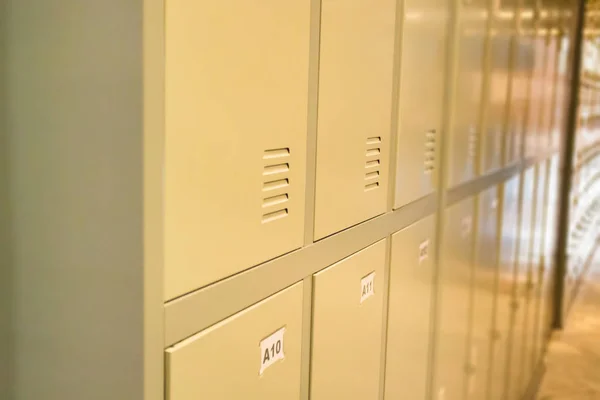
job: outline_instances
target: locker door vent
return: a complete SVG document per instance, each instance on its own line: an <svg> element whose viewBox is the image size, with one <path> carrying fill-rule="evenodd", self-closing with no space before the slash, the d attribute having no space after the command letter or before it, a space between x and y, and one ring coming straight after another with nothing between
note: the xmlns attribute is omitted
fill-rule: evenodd
<svg viewBox="0 0 600 400"><path fill-rule="evenodd" d="M263 157L264 164L263 169L262 206L262 223L270 223L284 218L289 215L289 208L287 207L289 200L289 191L290 181L289 179L290 165L289 161L291 152L289 148L278 148L276 149L269 149L264 152Z"/></svg>
<svg viewBox="0 0 600 400"><path fill-rule="evenodd" d="M424 157L424 170L425 174L431 174L435 168L436 140L436 130L432 129L425 133L425 141L424 148L425 146Z"/></svg>
<svg viewBox="0 0 600 400"><path fill-rule="evenodd" d="M381 162L381 145L382 141L381 137L369 137L366 141L366 151L365 174L364 181L365 179L365 191L370 191L379 188L380 184Z"/></svg>

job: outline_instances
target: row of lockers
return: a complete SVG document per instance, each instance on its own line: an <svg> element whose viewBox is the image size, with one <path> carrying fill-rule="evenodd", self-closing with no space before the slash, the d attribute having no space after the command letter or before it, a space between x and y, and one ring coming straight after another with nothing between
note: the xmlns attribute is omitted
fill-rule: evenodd
<svg viewBox="0 0 600 400"><path fill-rule="evenodd" d="M547 335L550 270L547 262L553 238L546 234L556 211L549 196L556 188L557 164L556 159L535 166L498 187L493 187L478 195L451 206L445 211L442 253L438 269L435 262L435 216L428 217L313 275L310 345L310 399L379 399L381 389L385 399L425 399L430 388L436 400L495 399L519 400L541 357ZM304 291L301 281L166 350L167 400L255 398L281 400L298 398L302 386L303 323ZM386 267L387 240L391 249L390 266Z"/></svg>
<svg viewBox="0 0 600 400"><path fill-rule="evenodd" d="M447 143L449 149L448 174L450 187L520 158L523 142L528 155L538 154L557 144L562 118L550 114L563 112L571 15L568 1L549 13L534 13L535 5L506 3L492 7L489 1L406 0L399 11L395 0L324 1L316 11L310 0L270 1L262 5L234 0L214 2L175 0L166 2L165 43L165 159L164 180L165 300L170 300L305 245L306 218L314 222L313 236L316 241L390 210L388 206L388 191L394 192L393 208L398 208L433 192L436 186L445 112L452 114ZM447 79L449 51L457 61L452 79ZM456 42L447 39L456 31Z"/></svg>

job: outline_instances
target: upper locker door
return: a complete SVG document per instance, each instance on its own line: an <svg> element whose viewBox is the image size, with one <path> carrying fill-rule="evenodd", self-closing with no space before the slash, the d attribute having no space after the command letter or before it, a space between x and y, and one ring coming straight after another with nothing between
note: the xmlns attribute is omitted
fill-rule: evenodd
<svg viewBox="0 0 600 400"><path fill-rule="evenodd" d="M260 4L239 0L204 1L170 0L165 3L166 25L166 79L165 96L166 118L165 157L165 299L171 299L299 247L303 244L308 84L310 0L265 0Z"/></svg>
<svg viewBox="0 0 600 400"><path fill-rule="evenodd" d="M457 1L457 26L459 39L456 50L458 64L455 76L456 81L455 86L456 88L452 103L454 117L450 132L449 149L449 166L448 186L452 187L471 179L475 173L475 164L477 153L477 141L481 114L484 52L488 19L488 0L476 0L468 2Z"/></svg>
<svg viewBox="0 0 600 400"><path fill-rule="evenodd" d="M483 130L482 144L481 171L486 172L499 168L502 163L502 148L506 126L509 98L510 55L511 43L514 33L515 0L511 0L493 1L487 65L487 95L485 101L487 107Z"/></svg>
<svg viewBox="0 0 600 400"><path fill-rule="evenodd" d="M318 112L317 163L315 213L315 238L319 239L371 218L386 211L388 187L393 65L396 15L396 0L353 0L347 1L323 0L321 11L321 33Z"/></svg>
<svg viewBox="0 0 600 400"><path fill-rule="evenodd" d="M436 158L439 153L439 142L442 127L445 87L448 23L451 2L444 0L405 0L402 12L402 30L398 134L397 149L397 165L394 208L397 208L433 192L437 181Z"/></svg>

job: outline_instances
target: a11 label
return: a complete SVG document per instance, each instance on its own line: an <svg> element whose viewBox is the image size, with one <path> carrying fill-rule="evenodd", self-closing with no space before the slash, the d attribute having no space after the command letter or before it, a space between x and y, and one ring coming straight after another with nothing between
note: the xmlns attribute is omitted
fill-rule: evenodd
<svg viewBox="0 0 600 400"><path fill-rule="evenodd" d="M365 300L374 295L374 286L375 272L373 272L361 279L361 292L360 303L363 303Z"/></svg>
<svg viewBox="0 0 600 400"><path fill-rule="evenodd" d="M260 369L259 374L262 375L266 369L278 361L284 359L284 340L285 328L282 328L260 342Z"/></svg>

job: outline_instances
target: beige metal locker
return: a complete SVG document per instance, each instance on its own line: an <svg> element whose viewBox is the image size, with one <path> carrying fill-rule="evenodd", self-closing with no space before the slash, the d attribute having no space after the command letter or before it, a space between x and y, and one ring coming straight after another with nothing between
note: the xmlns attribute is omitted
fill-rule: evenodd
<svg viewBox="0 0 600 400"><path fill-rule="evenodd" d="M531 61L533 57L532 53L533 41L533 10L529 8L520 7L516 13L517 23L517 30L513 50L513 60L511 76L511 89L510 108L508 124L508 135L513 136L513 142L512 151L506 162L512 162L519 160L522 156L522 149L529 136L526 127L532 70Z"/></svg>
<svg viewBox="0 0 600 400"><path fill-rule="evenodd" d="M168 349L166 353L166 400L196 400L200 399L223 400L298 400L300 393L303 287L302 283L298 283Z"/></svg>
<svg viewBox="0 0 600 400"><path fill-rule="evenodd" d="M434 274L435 216L430 216L392 235L392 245L390 279L385 380L385 399L409 399L422 400L426 399L427 381L431 369L429 363L431 331L432 294Z"/></svg>
<svg viewBox="0 0 600 400"><path fill-rule="evenodd" d="M496 286L498 275L498 257L499 245L498 226L499 204L497 187L493 187L481 193L478 200L478 226L476 240L475 275L473 289L473 303L469 368L470 374L468 388L468 399L486 399L488 395L488 382L491 366L491 356L496 350L497 341L493 339L494 315L496 300Z"/></svg>
<svg viewBox="0 0 600 400"><path fill-rule="evenodd" d="M501 210L502 214L501 223L500 255L498 269L498 278L496 292L496 311L494 317L494 329L492 336L494 342L492 358L493 362L490 377L490 400L504 400L506 393L505 382L508 364L510 324L511 324L513 300L513 273L516 260L516 247L519 236L518 216L519 204L519 188L520 176L515 176L502 185L501 198Z"/></svg>
<svg viewBox="0 0 600 400"><path fill-rule="evenodd" d="M448 186L452 187L471 179L475 173L477 156L482 103L482 91L484 76L484 49L486 41L488 17L489 19L487 0L477 0L469 2L456 2L457 16L458 43L455 49L457 60L455 79L456 92L453 97L453 123L450 131L448 173Z"/></svg>
<svg viewBox="0 0 600 400"><path fill-rule="evenodd" d="M297 248L303 244L308 84L310 0L279 1L267 0L258 8L255 3L238 0L209 1L171 0L165 3L165 50L166 54L164 202L165 234L165 299L169 300Z"/></svg>
<svg viewBox="0 0 600 400"><path fill-rule="evenodd" d="M445 85L448 25L450 3L445 0L405 0L402 12L402 25L401 58L396 182L395 191L395 209L433 192L437 181L436 160L439 153L438 144L442 131Z"/></svg>
<svg viewBox="0 0 600 400"><path fill-rule="evenodd" d="M519 235L517 258L513 276L513 305L511 335L510 341L511 351L507 389L507 400L520 400L524 393L524 382L528 381L523 377L528 375L523 369L524 354L528 351L525 340L527 321L527 304L529 292L528 287L528 276L530 264L530 253L532 238L532 233L531 229L533 206L535 178L535 167L531 167L522 173L522 190Z"/></svg>
<svg viewBox="0 0 600 400"><path fill-rule="evenodd" d="M514 28L514 19L504 17L508 15L515 15L515 1L508 1L501 4L497 1L492 8L492 14L488 56L486 68L487 76L487 96L485 103L487 108L485 122L483 129L482 142L481 171L486 172L500 168L502 161L501 157L509 105L509 95L510 58L511 42L515 33Z"/></svg>
<svg viewBox="0 0 600 400"><path fill-rule="evenodd" d="M540 360L543 342L539 334L540 330L540 315L545 303L543 296L543 284L545 264L544 250L545 237L547 229L553 229L546 225L546 221L547 207L546 208L548 182L547 177L548 163L544 161L537 165L536 196L536 210L534 222L534 242L532 250L532 265L531 269L532 287L532 299L530 302L530 339L532 343L531 357L526 362L525 369L529 369L533 374Z"/></svg>
<svg viewBox="0 0 600 400"><path fill-rule="evenodd" d="M560 140L561 134L565 127L565 120L567 113L567 95L569 86L568 73L569 53L570 51L569 46L570 42L567 35L568 29L563 30L558 37L558 57L556 75L556 91L555 102L553 110L553 121L551 133L550 144L550 148L558 148Z"/></svg>
<svg viewBox="0 0 600 400"><path fill-rule="evenodd" d="M473 273L473 260L475 203L473 198L469 198L451 206L445 210L445 223L443 237L443 247L440 262L438 284L438 310L436 330L437 338L435 374L434 379L434 395L443 392L446 399L462 399L466 393L467 373L470 363L470 351L468 341L468 335L471 304L471 288Z"/></svg>
<svg viewBox="0 0 600 400"><path fill-rule="evenodd" d="M540 115L543 103L544 77L546 57L546 39L541 28L539 27L539 23L536 19L532 25L531 36L533 37L531 42L532 46L532 55L533 59L532 63L530 92L529 97L528 114L526 126L527 138L525 142L525 156L533 156L539 153L543 147L540 132Z"/></svg>
<svg viewBox="0 0 600 400"><path fill-rule="evenodd" d="M378 400L380 378L383 301L386 291L384 284L386 249L386 240L383 240L314 275L313 319L310 396L311 400L348 399Z"/></svg>
<svg viewBox="0 0 600 400"><path fill-rule="evenodd" d="M525 267L523 274L521 288L524 296L522 304L523 312L523 336L521 339L522 347L520 369L520 374L521 386L524 393L533 374L532 358L534 351L533 335L536 316L535 311L537 302L536 297L536 289L537 281L536 276L539 265L537 261L537 251L535 247L538 240L536 231L538 210L541 195L543 199L543 185L539 185L539 177L538 166L533 166L527 172L526 179L532 179L530 195L525 197L523 201L531 204L529 208L523 208L523 217L527 217L530 219L521 221L528 225L522 226L522 234L528 235L528 244L521 243L522 246L526 246L526 252L521 260L521 267ZM529 188L526 182L525 193L526 196Z"/></svg>
<svg viewBox="0 0 600 400"><path fill-rule="evenodd" d="M321 8L321 21L318 116L317 159L315 214L315 238L319 239L371 218L386 211L389 174L390 129L392 109L392 77L393 71L396 10L396 0L355 0L347 1L323 0Z"/></svg>

